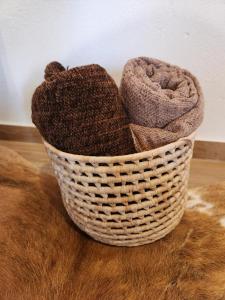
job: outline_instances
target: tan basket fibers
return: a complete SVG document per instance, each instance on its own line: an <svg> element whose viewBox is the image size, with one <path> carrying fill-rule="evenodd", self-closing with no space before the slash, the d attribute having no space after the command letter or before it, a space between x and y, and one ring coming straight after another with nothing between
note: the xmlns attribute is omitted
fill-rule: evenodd
<svg viewBox="0 0 225 300"><path fill-rule="evenodd" d="M122 156L108 157L95 157L70 154L58 150L44 141L48 154L51 159L61 191L64 204L70 216L77 226L95 239L104 243L119 246L135 246L153 242L163 237L176 227L183 215L186 197L190 162L194 141L193 135L162 147L149 151Z"/></svg>

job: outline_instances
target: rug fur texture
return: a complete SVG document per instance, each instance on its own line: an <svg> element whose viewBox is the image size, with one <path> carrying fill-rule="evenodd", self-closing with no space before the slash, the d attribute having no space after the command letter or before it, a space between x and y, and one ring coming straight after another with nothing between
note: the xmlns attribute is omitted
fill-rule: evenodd
<svg viewBox="0 0 225 300"><path fill-rule="evenodd" d="M49 175L42 173L14 152L0 146L0 299L71 299L88 300L101 299L130 300L143 299L158 300L162 299L175 300L185 299L190 300L220 300L225 299L225 182L217 185L190 191L190 195L187 205L187 209L181 222L174 231L161 240L152 244L133 248L114 247L101 244L93 240L78 230L68 217L62 204L59 190L55 179Z"/></svg>

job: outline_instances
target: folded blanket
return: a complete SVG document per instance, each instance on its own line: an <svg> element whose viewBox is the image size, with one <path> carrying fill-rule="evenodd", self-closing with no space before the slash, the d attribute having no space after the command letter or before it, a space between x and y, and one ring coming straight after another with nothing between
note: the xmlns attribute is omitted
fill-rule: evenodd
<svg viewBox="0 0 225 300"><path fill-rule="evenodd" d="M197 129L201 123L203 118L203 95L197 79L192 74L185 70L156 59L140 57L128 61L124 68L120 89L131 124L130 126L133 134L137 151L143 151L159 147L177 140L182 137L189 135Z"/></svg>
<svg viewBox="0 0 225 300"><path fill-rule="evenodd" d="M129 128L128 119L125 113L122 102L118 89L114 81L102 67L95 64L74 68L67 70L58 62L51 62L45 69L45 80L36 90L32 99L32 118L33 122L37 127L45 140L57 148L66 152L85 155L110 156L128 154L135 152L132 136Z"/></svg>

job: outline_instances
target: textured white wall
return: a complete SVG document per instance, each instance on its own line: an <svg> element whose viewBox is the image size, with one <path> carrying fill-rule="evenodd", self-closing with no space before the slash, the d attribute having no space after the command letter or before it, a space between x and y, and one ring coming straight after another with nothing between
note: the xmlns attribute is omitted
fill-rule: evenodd
<svg viewBox="0 0 225 300"><path fill-rule="evenodd" d="M129 58L142 55L156 57L187 68L198 77L203 87L206 101L205 114L205 120L198 134L198 139L225 141L225 0L122 0L107 1L103 0L31 0L0 0L0 123L30 125L30 101L34 88L42 81L44 67L49 61L58 60L66 66L74 66L91 63L98 63L104 66L119 83L123 66Z"/></svg>

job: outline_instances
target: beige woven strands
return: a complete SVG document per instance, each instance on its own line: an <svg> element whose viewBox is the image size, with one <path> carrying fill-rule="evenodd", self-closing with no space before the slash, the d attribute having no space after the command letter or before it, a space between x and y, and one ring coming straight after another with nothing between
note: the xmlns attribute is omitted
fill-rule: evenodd
<svg viewBox="0 0 225 300"><path fill-rule="evenodd" d="M154 150L122 156L106 157L95 157L70 154L60 151L45 142L48 154L51 159L61 191L64 204L70 216L77 226L95 239L104 243L119 246L135 246L150 243L163 237L176 227L183 215L187 191L187 184L189 172L189 165L192 154L193 144L193 135Z"/></svg>
<svg viewBox="0 0 225 300"><path fill-rule="evenodd" d="M203 97L201 89L197 79L188 71L161 61L160 60L143 57L128 60L124 68L120 89L131 124L130 127L132 131L137 151L145 151L159 147L175 141L182 137L188 136L198 128L202 121L203 117Z"/></svg>

